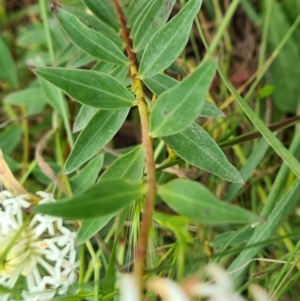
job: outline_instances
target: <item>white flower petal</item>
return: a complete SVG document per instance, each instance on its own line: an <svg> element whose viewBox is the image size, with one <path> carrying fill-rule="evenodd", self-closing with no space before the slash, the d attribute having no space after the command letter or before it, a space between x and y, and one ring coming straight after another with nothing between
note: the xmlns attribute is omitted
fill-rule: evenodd
<svg viewBox="0 0 300 301"><path fill-rule="evenodd" d="M140 301L138 289L137 291L137 285L136 280L133 274L122 274L119 280L120 298L119 300L122 301Z"/></svg>
<svg viewBox="0 0 300 301"><path fill-rule="evenodd" d="M180 286L175 282L169 279L165 278L153 278L148 281L147 284L148 289L158 295L161 296L162 300L167 301L187 301L191 300L189 298Z"/></svg>
<svg viewBox="0 0 300 301"><path fill-rule="evenodd" d="M269 301L270 299L266 291L262 289L259 285L255 284L251 284L249 287L250 294L252 295L254 301Z"/></svg>
<svg viewBox="0 0 300 301"><path fill-rule="evenodd" d="M24 221L27 213L23 210L30 206L27 195L14 196L9 191L1 191L0 196L1 207L0 210L0 254L5 251L10 244L11 240L14 239L14 245L10 247L6 252L5 265L0 272L0 285L9 288L13 288L21 274L26 277L27 282L28 292L24 291L22 295L25 300L42 301L51 300L56 293L64 294L70 285L76 281L77 275L76 270L79 264L76 260L76 255L75 242L76 234L65 227L62 218L55 217L39 214L34 215L28 225L24 225ZM39 195L43 198L41 203L56 202L51 195L40 191ZM15 236L20 227L24 227L24 231L17 237Z"/></svg>

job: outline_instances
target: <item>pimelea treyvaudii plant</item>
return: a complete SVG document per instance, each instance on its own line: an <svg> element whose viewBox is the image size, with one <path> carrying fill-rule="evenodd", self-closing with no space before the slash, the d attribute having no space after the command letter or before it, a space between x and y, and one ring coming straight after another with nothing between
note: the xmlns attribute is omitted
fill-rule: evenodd
<svg viewBox="0 0 300 301"><path fill-rule="evenodd" d="M56 295L63 295L67 290L77 279L77 266L75 242L76 233L68 229L64 224L62 218L39 214L34 215L26 213L31 204L28 200L29 195L21 195L15 196L10 192L5 190L0 192L0 256L1 260L0 273L0 285L8 290L0 295L0 300L13 300L13 296L18 292L16 285L22 283L21 287L24 288L21 293L22 300L30 300L43 301L50 300ZM38 195L41 199L39 204L53 203L55 201L50 194L43 192L39 192Z"/></svg>
<svg viewBox="0 0 300 301"><path fill-rule="evenodd" d="M229 224L251 224L260 220L257 215L240 207L220 201L205 187L198 182L173 176L157 178L157 174L168 166L185 163L215 175L212 179L242 184L243 180L239 172L228 160L219 146L201 126L198 117L210 117L215 118L225 116L214 105L205 99L216 72L218 63L216 58L205 55L201 63L187 76L175 62L188 42L193 22L201 7L202 0L190 0L170 19L176 0L131 1L107 0L82 0L88 9L84 11L53 2L50 10L73 45L69 45L62 56L75 47L88 65L81 64L85 69L68 68L65 60L55 58L50 48L53 67L30 67L37 76L50 104L62 115L66 129L68 124L66 107L60 89L76 102L78 113L75 120L74 131L80 132L73 147L70 131L66 130L72 149L65 165L66 174L76 173L85 175L82 179L90 185L68 198L56 203L41 204L35 207L34 212L68 219L83 220L78 236L78 244L86 242L91 254L95 255L88 241L110 221L115 221L117 230L126 224L122 216L130 206L137 213L135 222L137 237L134 244L133 272L138 300L143 300L143 294L149 238L154 221L162 225L175 218L172 214L156 212L155 206L158 199L186 220L206 225ZM98 154L116 134L132 111L139 114L142 143L133 147L113 161L105 172L98 178L103 162L103 156ZM94 275L95 285L95 300L99 300L99 263ZM97 167L94 161L100 166L94 178L85 168ZM105 288L105 293L109 294L114 288Z"/></svg>

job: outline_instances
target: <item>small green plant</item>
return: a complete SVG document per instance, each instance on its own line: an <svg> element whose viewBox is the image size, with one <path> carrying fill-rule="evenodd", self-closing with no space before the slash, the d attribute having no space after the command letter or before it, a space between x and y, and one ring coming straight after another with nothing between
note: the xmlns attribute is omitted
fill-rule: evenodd
<svg viewBox="0 0 300 301"><path fill-rule="evenodd" d="M157 180L156 161L153 144L160 146L167 146L183 161L233 183L243 183L243 179L236 169L227 159L218 145L202 127L194 121L199 117L217 117L222 116L219 110L205 99L217 68L217 59L205 59L193 72L179 82L167 74L170 67L177 68L175 61L186 46L194 19L199 11L202 0L191 0L172 18L167 22L176 1L149 1L141 8L142 1L132 1L130 5L114 1L102 1L96 7L91 0L84 0L87 7L94 13L93 17L83 12L68 8L55 3L50 6L52 12L71 41L85 53L100 61L90 70L55 67L30 68L37 76L61 89L82 106L75 122L84 124L65 165L65 172L70 173L78 170L95 156L114 136L123 124L130 110L137 105L142 135L142 144L135 147L117 159L102 175L95 185L81 193L57 203L41 205L34 208L35 212L71 219L83 220L77 239L82 243L89 239L104 226L107 222L129 206L141 207L142 216L134 252L134 272L141 295L142 293L149 233L153 220L155 204L158 197L176 212L192 220L209 224L238 223L247 224L256 222L260 219L254 214L241 208L217 200L209 190L199 183L184 179Z"/></svg>

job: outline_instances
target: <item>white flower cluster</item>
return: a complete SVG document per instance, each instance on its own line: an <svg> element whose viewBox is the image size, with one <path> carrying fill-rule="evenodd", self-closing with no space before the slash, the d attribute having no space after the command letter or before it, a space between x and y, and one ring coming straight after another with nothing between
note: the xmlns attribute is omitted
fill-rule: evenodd
<svg viewBox="0 0 300 301"><path fill-rule="evenodd" d="M193 298L203 298L208 301L247 301L239 293L235 292L233 284L230 278L223 268L215 264L211 264L206 267L205 271L208 276L214 280L210 281L200 281L199 276L192 277L179 284L167 278L152 278L147 281L147 287L150 292L160 296L163 301L190 301L195 299ZM133 274L123 274L120 279L119 285L120 293L120 301L139 301L139 294L136 280ZM257 285L253 285L250 289L254 301L269 301L268 294Z"/></svg>
<svg viewBox="0 0 300 301"><path fill-rule="evenodd" d="M27 284L27 290L22 291L21 295L24 301L43 301L50 300L57 294L61 295L65 293L70 285L75 282L77 277L76 270L77 267L75 243L76 234L64 226L61 218L39 214L35 214L28 222L25 211L31 204L27 201L28 195L21 195L14 197L9 191L0 191L0 285L12 290L21 275L25 277ZM39 204L55 202L50 195L44 192L37 193L42 199ZM0 301L12 300L9 293L0 295Z"/></svg>

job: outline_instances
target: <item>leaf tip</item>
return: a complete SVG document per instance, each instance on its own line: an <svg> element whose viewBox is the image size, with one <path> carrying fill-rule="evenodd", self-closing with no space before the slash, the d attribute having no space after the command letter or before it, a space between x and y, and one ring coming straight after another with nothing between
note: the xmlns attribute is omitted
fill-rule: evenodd
<svg viewBox="0 0 300 301"><path fill-rule="evenodd" d="M30 209L30 213L36 213L34 214L39 213L43 213L43 209L41 212L40 207L43 207L43 205L37 205L35 206L31 206Z"/></svg>
<svg viewBox="0 0 300 301"><path fill-rule="evenodd" d="M67 175L73 172L74 171L76 170L71 166L72 167L68 166L68 159L67 162L65 164L64 171L64 175Z"/></svg>
<svg viewBox="0 0 300 301"><path fill-rule="evenodd" d="M244 185L246 184L241 175L240 178L239 178L237 183Z"/></svg>
<svg viewBox="0 0 300 301"><path fill-rule="evenodd" d="M54 14L58 12L58 8L60 7L59 3L58 3L54 1L50 4L50 11Z"/></svg>
<svg viewBox="0 0 300 301"><path fill-rule="evenodd" d="M35 73L36 67L32 66L28 66L29 70L34 73Z"/></svg>

